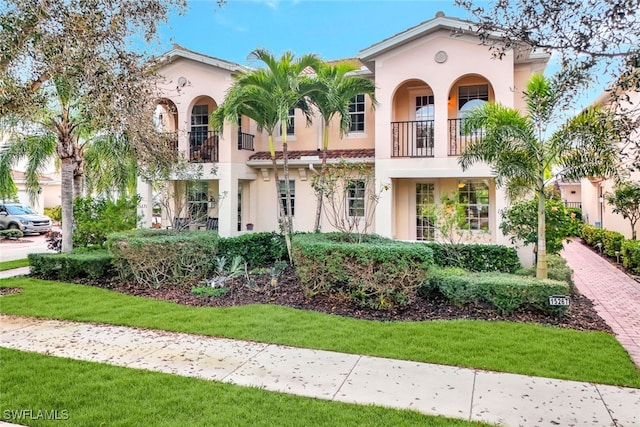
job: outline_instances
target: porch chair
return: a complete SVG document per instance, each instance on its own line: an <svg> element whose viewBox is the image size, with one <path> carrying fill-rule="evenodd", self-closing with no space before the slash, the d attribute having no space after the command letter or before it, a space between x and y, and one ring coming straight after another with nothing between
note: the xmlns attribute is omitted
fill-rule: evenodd
<svg viewBox="0 0 640 427"><path fill-rule="evenodd" d="M172 228L178 231L188 230L189 226L189 218L174 217L171 229Z"/></svg>

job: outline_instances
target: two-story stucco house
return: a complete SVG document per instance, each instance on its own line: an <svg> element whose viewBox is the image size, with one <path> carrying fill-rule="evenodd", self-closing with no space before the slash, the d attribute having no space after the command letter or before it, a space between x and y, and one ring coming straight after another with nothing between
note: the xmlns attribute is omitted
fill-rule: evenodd
<svg viewBox="0 0 640 427"><path fill-rule="evenodd" d="M583 213L583 219L585 223L622 233L629 240L632 236L631 223L621 215L613 212L613 207L607 202L606 195L614 191L615 182L611 179L605 180L596 180L582 179L580 188L581 206ZM620 101L619 109L621 113L633 115L636 121L640 113L638 106L640 102L640 93L629 89L627 93L629 99ZM640 171L626 168L629 158L622 158L623 172L628 172L628 176L622 177L626 180L638 183L640 179ZM597 105L609 106L611 102L611 92L605 91L593 102ZM632 148L628 145L621 145L621 152L632 154ZM631 141L640 141L640 133L636 130L631 136Z"/></svg>
<svg viewBox="0 0 640 427"><path fill-rule="evenodd" d="M501 60L493 58L487 46L481 44L470 23L438 14L434 18L361 50L355 59L361 66L359 74L375 81L378 105L374 111L368 96L357 96L352 101L351 131L340 140L337 125L331 128L330 163L342 159L374 165L376 184L390 186L382 194L376 211L373 231L381 235L404 240L425 240L433 237L433 232L421 213L424 206L438 201L441 195L459 190L460 200L467 205L467 227L484 242L507 243L498 228L500 211L507 204L502 190L496 187L490 168L485 165L475 165L464 173L458 164L458 157L469 138L481 138L482 134L464 135L461 122L466 111L483 102L495 101L510 107L523 108L522 91L530 74L544 70L549 57L526 47L509 50ZM175 186L195 210L217 219L217 227L222 237L247 232L247 223L256 231L277 230L277 203L266 136L257 131L255 124L243 116L235 124L227 124L221 134L213 133L208 125L208 116L223 100L235 73L247 71L243 66L200 54L176 46L164 56L161 72L168 82L159 104L165 131L176 132L175 147L191 161L205 165L203 176L188 185L176 179ZM320 164L321 120L307 127L299 111L292 111L292 121L288 130L295 230L308 231L313 229L316 204L311 181ZM150 218L150 188L140 182L144 218ZM220 202L211 203L218 195L224 195ZM162 222L168 226L172 219L167 217ZM328 223L323 222L323 230L330 230ZM213 174L206 167L216 165Z"/></svg>

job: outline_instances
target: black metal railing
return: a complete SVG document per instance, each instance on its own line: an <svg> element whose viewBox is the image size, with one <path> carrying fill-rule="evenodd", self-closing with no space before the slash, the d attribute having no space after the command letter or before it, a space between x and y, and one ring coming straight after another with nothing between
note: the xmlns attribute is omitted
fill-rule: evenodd
<svg viewBox="0 0 640 427"><path fill-rule="evenodd" d="M241 150L245 150L254 151L254 135L245 133L239 131L238 134L238 149Z"/></svg>
<svg viewBox="0 0 640 427"><path fill-rule="evenodd" d="M460 156L469 143L479 141L483 138L484 132L483 130L475 130L465 134L464 118L457 118L453 119L448 119L449 127L449 141L448 156Z"/></svg>
<svg viewBox="0 0 640 427"><path fill-rule="evenodd" d="M571 202L565 201L564 203L565 207L573 208L577 208L582 209L581 202Z"/></svg>
<svg viewBox="0 0 640 427"><path fill-rule="evenodd" d="M166 140L168 145L174 153L178 153L178 136L177 132L162 132L162 137Z"/></svg>
<svg viewBox="0 0 640 427"><path fill-rule="evenodd" d="M218 132L214 131L206 131L197 131L189 132L189 160L193 162L219 162L219 139Z"/></svg>
<svg viewBox="0 0 640 427"><path fill-rule="evenodd" d="M425 120L423 121L407 121L391 122L392 138L392 157L434 157L434 120Z"/></svg>

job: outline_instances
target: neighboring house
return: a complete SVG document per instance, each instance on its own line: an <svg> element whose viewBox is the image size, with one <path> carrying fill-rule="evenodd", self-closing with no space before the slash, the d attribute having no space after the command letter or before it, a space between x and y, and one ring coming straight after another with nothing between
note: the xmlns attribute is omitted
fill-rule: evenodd
<svg viewBox="0 0 640 427"><path fill-rule="evenodd" d="M26 187L25 175L26 161L22 161L11 170L11 176L17 188L17 202L30 206L35 211L42 214L45 208L54 207L60 205L60 197L61 183L60 174L56 170L53 162L46 168L46 172L39 177L39 181L41 188L32 201ZM5 145L10 143L7 135L0 134L0 151L3 150Z"/></svg>
<svg viewBox="0 0 640 427"><path fill-rule="evenodd" d="M17 201L30 207L38 213L42 214L45 208L55 207L60 205L61 184L60 176L55 174L47 175L40 175L39 180L41 189L36 195L34 200L32 200L26 188L25 173L20 171L12 170L11 173L12 178L18 190Z"/></svg>
<svg viewBox="0 0 640 427"><path fill-rule="evenodd" d="M622 233L626 238L630 239L632 235L632 231L629 221L623 218L622 215L613 213L612 208L608 203L605 194L613 192L614 186L613 180L608 180L592 179L594 180L583 179L581 182L581 200L583 215L583 219L586 223L609 230ZM629 91L629 103L623 104L622 108L636 115L640 114L638 107L640 100L640 92ZM596 99L595 104L602 105L607 105L610 101L610 92L605 92ZM640 182L640 171L630 172L626 179L631 181ZM631 138L636 140L640 140L640 135L637 130ZM620 147L623 152L629 147ZM628 169L622 166L621 170Z"/></svg>
<svg viewBox="0 0 640 427"><path fill-rule="evenodd" d="M499 230L499 212L507 204L503 189L497 188L489 166L477 164L463 173L457 159L469 138L482 138L481 134L465 135L461 127L465 112L484 102L492 101L523 110L522 90L531 74L543 71L550 57L528 48L509 50L501 60L493 58L487 46L481 45L470 23L438 13L436 17L362 50L357 57L362 68L357 72L375 81L378 105L374 112L369 97L356 97L353 101L352 131L340 139L337 124L331 128L329 162L336 162L340 158L374 165L377 186L389 184L389 190L382 193L376 212L373 233L401 240L428 240L434 237L433 229L425 217L423 208L438 201L442 195L460 190L460 202L467 204L467 223L472 239L492 243L508 243ZM158 105L165 131L176 132L175 146L190 160L205 165L205 175L195 182L174 181L175 187L187 200L188 210L204 212L217 219L221 236L230 236L245 232L249 223L254 231L278 230L275 192L266 135L257 132L255 124L243 117L234 125L227 124L220 136L208 128L208 115L222 102L235 73L247 70L242 66L175 46L164 57L165 63L159 71L167 80L164 94ZM295 230L308 231L313 229L316 204L311 181L320 166L321 122L318 118L311 127L306 127L301 112L292 110L293 120L288 131ZM150 227L152 193L148 185L141 183L140 188L145 208L141 212ZM220 203L211 203L220 194L226 195ZM173 218L165 217L162 225L170 225ZM330 230L328 224L323 221L322 230ZM216 165L214 174L207 167Z"/></svg>
<svg viewBox="0 0 640 427"><path fill-rule="evenodd" d="M561 199L566 207L578 208L582 209L581 187L581 183L577 181L564 180L562 179L555 181L555 184L559 190Z"/></svg>

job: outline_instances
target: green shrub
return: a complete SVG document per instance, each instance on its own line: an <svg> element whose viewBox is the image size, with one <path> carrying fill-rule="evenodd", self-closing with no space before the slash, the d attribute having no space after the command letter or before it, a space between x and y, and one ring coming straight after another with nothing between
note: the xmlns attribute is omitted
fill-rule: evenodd
<svg viewBox="0 0 640 427"><path fill-rule="evenodd" d="M216 268L215 259L218 252L219 236L214 232L201 231L149 230L137 230L127 233L115 233L108 236L107 245L113 256L113 263L122 280L133 280L140 285L158 288L165 284L182 284L186 286L207 278L214 274Z"/></svg>
<svg viewBox="0 0 640 427"><path fill-rule="evenodd" d="M568 266L565 259L557 254L548 254L547 257L548 279L565 282L569 284L572 289L574 285L572 276L574 272ZM522 276L536 277L536 266L528 268L523 268L516 271L515 274Z"/></svg>
<svg viewBox="0 0 640 427"><path fill-rule="evenodd" d="M616 232L607 230L603 237L603 250L605 254L610 257L616 257L617 254L620 254L622 247L625 238L623 234Z"/></svg>
<svg viewBox="0 0 640 427"><path fill-rule="evenodd" d="M606 255L610 257L616 257L616 252L620 253L622 249L622 245L625 239L621 233L615 232L592 226L593 225L583 224L581 236L585 243L590 246L599 249ZM601 243L601 248L597 246Z"/></svg>
<svg viewBox="0 0 640 427"><path fill-rule="evenodd" d="M452 269L438 269L430 275L429 282L441 292L443 296L456 305L460 306L465 304L486 302L505 315L517 310L532 309L548 313L557 313L565 308L549 306L548 301L550 296L559 294L566 295L570 292L568 283L551 280L540 280L535 278L501 273L462 273L458 270Z"/></svg>
<svg viewBox="0 0 640 427"><path fill-rule="evenodd" d="M74 215L75 227L73 233L73 241L74 247L97 247L99 248L103 246L109 233L116 232L126 231L135 229L137 224L137 207L139 200L138 195L127 199L119 199L115 201L93 198L89 197L85 198L76 198L74 201Z"/></svg>
<svg viewBox="0 0 640 427"><path fill-rule="evenodd" d="M116 274L112 263L112 256L106 250L96 251L77 251L70 253L37 253L29 254L28 256L31 267L31 275L44 279L57 280L70 280L86 278L94 280L113 278Z"/></svg>
<svg viewBox="0 0 640 427"><path fill-rule="evenodd" d="M44 208L44 215L46 215L50 217L53 221L61 221L62 217L62 213L60 204L58 206L50 208Z"/></svg>
<svg viewBox="0 0 640 427"><path fill-rule="evenodd" d="M21 230L17 229L2 229L4 230L0 230L0 240L7 239L15 240L21 238L25 235L24 234Z"/></svg>
<svg viewBox="0 0 640 427"><path fill-rule="evenodd" d="M621 252L623 259L623 266L629 270L636 273L640 273L640 241L630 240L626 240L622 246Z"/></svg>
<svg viewBox="0 0 640 427"><path fill-rule="evenodd" d="M440 291L441 294L454 305L459 306L473 302L478 301L478 291L475 284L466 270L458 268L443 268L432 271L428 280L431 287Z"/></svg>
<svg viewBox="0 0 640 427"><path fill-rule="evenodd" d="M521 267L516 249L500 245L470 244L447 244L431 242L424 242L425 245L433 250L435 263L441 267L458 267L466 270L480 272L488 272L492 271L512 273Z"/></svg>
<svg viewBox="0 0 640 427"><path fill-rule="evenodd" d="M352 243L340 242L335 234L306 234L293 236L293 256L297 273L300 278L306 296L334 294L338 294L357 302L362 306L378 309L387 309L408 304L415 299L419 286L426 281L427 271L433 264L433 255L431 250L422 244L392 241L374 238L375 243Z"/></svg>
<svg viewBox="0 0 640 427"><path fill-rule="evenodd" d="M590 246L595 247L598 242L602 242L605 230L588 224L583 224L581 232L581 236L585 243Z"/></svg>
<svg viewBox="0 0 640 427"><path fill-rule="evenodd" d="M250 268L261 267L265 267L271 265L277 261L287 257L286 246L282 235L272 232L263 232L261 233L252 233L230 238L221 238L219 242L218 253L228 259L232 259L237 256L241 256Z"/></svg>
<svg viewBox="0 0 640 427"><path fill-rule="evenodd" d="M545 200L545 209L546 227L545 231L546 247L548 253L557 253L562 249L564 240L578 232L581 222L581 211L565 207L563 202L555 198ZM503 233L511 236L512 244L521 241L527 244L537 244L538 238L538 199L519 201L502 211L502 220L500 227Z"/></svg>

